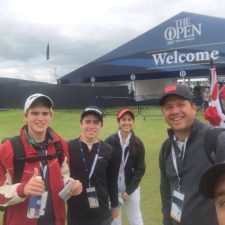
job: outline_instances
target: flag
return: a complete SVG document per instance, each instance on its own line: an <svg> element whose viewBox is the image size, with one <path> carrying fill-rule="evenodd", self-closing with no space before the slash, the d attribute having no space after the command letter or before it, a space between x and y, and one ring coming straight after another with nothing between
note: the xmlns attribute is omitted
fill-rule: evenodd
<svg viewBox="0 0 225 225"><path fill-rule="evenodd" d="M46 51L46 60L49 60L49 52L50 54L49 49L49 43L48 43Z"/></svg>
<svg viewBox="0 0 225 225"><path fill-rule="evenodd" d="M223 112L220 101L220 96L218 80L217 75L216 68L211 68L211 75L210 94L210 98L209 107L205 110L204 115L205 119L209 121L212 125L223 127L225 127L225 115Z"/></svg>

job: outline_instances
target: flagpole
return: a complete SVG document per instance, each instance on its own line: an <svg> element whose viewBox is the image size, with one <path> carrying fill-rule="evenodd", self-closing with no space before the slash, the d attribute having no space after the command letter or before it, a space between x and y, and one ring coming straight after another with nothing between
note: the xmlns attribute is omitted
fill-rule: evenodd
<svg viewBox="0 0 225 225"><path fill-rule="evenodd" d="M213 68L214 68L214 63L212 58L210 58L210 69Z"/></svg>
<svg viewBox="0 0 225 225"><path fill-rule="evenodd" d="M50 51L49 46L49 40L48 42L46 52L46 60L49 60Z"/></svg>
<svg viewBox="0 0 225 225"><path fill-rule="evenodd" d="M54 84L56 79L55 77L56 73L56 69L53 64L52 60L50 58L50 42L48 39L46 50L46 63L49 73L49 83Z"/></svg>
<svg viewBox="0 0 225 225"><path fill-rule="evenodd" d="M209 78L210 84L210 97L211 99L211 95L213 91L213 87L214 88L212 84L212 79L213 79L212 75L212 71L214 67L214 63L212 58L210 58L210 65L209 69L210 73L209 76L210 80ZM211 100L210 101L211 103Z"/></svg>

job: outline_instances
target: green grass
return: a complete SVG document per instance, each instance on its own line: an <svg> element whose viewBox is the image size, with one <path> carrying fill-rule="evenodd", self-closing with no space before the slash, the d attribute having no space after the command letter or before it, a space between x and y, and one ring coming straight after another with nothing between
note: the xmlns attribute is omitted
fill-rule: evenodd
<svg viewBox="0 0 225 225"><path fill-rule="evenodd" d="M158 157L160 146L167 135L166 130L167 126L163 119L158 117L144 119L140 116L137 116L135 122L135 128L134 128L136 135L140 137L144 143L146 152L146 164L147 166L145 175L142 180L141 185L141 206L144 222L145 225L160 225L161 223L160 194L159 196L159 176ZM59 110L55 111L53 120L51 126L54 129L64 138L68 140L78 136L80 132L79 122L80 116L80 110ZM24 123L22 110L18 110L0 111L0 140L6 137L10 137L18 134L21 127ZM104 121L104 124L101 135L101 139L104 139L118 129L118 125L114 116L107 116ZM124 219L123 225L128 225L127 221Z"/></svg>

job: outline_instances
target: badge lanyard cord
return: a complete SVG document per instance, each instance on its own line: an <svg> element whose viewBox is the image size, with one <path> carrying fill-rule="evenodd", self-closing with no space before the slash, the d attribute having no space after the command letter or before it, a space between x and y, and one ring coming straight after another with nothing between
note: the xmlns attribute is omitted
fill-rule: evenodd
<svg viewBox="0 0 225 225"><path fill-rule="evenodd" d="M187 141L186 139L182 148L182 152L181 161L182 159L181 163L182 161L181 166L181 170L179 174L178 170L177 163L175 152L174 146L173 143L171 147L172 153L172 158L175 170L179 181L179 185L178 190L180 190L181 186L181 179L183 170L184 154L185 156L186 146Z"/></svg>
<svg viewBox="0 0 225 225"><path fill-rule="evenodd" d="M95 156L94 160L92 164L92 166L90 172L88 172L87 163L84 153L84 151L81 144L81 141L79 141L80 145L80 149L82 154L82 158L85 168L86 173L90 175L88 175L89 185L90 188L90 180L92 176L95 169L99 153L100 149L100 141L99 144L96 155Z"/></svg>
<svg viewBox="0 0 225 225"><path fill-rule="evenodd" d="M119 130L118 135L120 140L120 144L122 149L122 156L121 161L123 162L121 162L123 166L123 170L124 169L128 159L129 155L129 149L126 155L125 157L125 149L127 148L128 144L124 147L124 145L122 143L122 139L120 131ZM131 134L131 132L127 138L127 140L130 140Z"/></svg>
<svg viewBox="0 0 225 225"><path fill-rule="evenodd" d="M122 153L122 158L121 160L122 162L123 167L124 169L127 162L129 155L129 149L126 155L126 158L125 155L125 148L124 151Z"/></svg>
<svg viewBox="0 0 225 225"><path fill-rule="evenodd" d="M46 176L48 168L48 164L45 162L43 165L42 161L40 161L41 175L44 181L46 181ZM40 150L42 151L41 155L46 156L47 156L47 150Z"/></svg>

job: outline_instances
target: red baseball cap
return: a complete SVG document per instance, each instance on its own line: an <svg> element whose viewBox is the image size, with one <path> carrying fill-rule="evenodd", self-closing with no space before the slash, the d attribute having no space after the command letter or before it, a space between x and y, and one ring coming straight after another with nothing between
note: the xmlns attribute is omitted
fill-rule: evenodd
<svg viewBox="0 0 225 225"><path fill-rule="evenodd" d="M124 108L120 110L119 111L117 114L117 118L118 122L124 115L124 114L129 113L133 119L134 121L134 117L135 117L133 112L131 112L133 111L127 108Z"/></svg>
<svg viewBox="0 0 225 225"><path fill-rule="evenodd" d="M190 101L191 102L193 101L191 92L189 90L186 86L177 84L171 84L167 86L163 89L163 91L160 96L159 102L160 103L158 104L162 106L164 102L165 98L171 95L176 95L186 99Z"/></svg>

